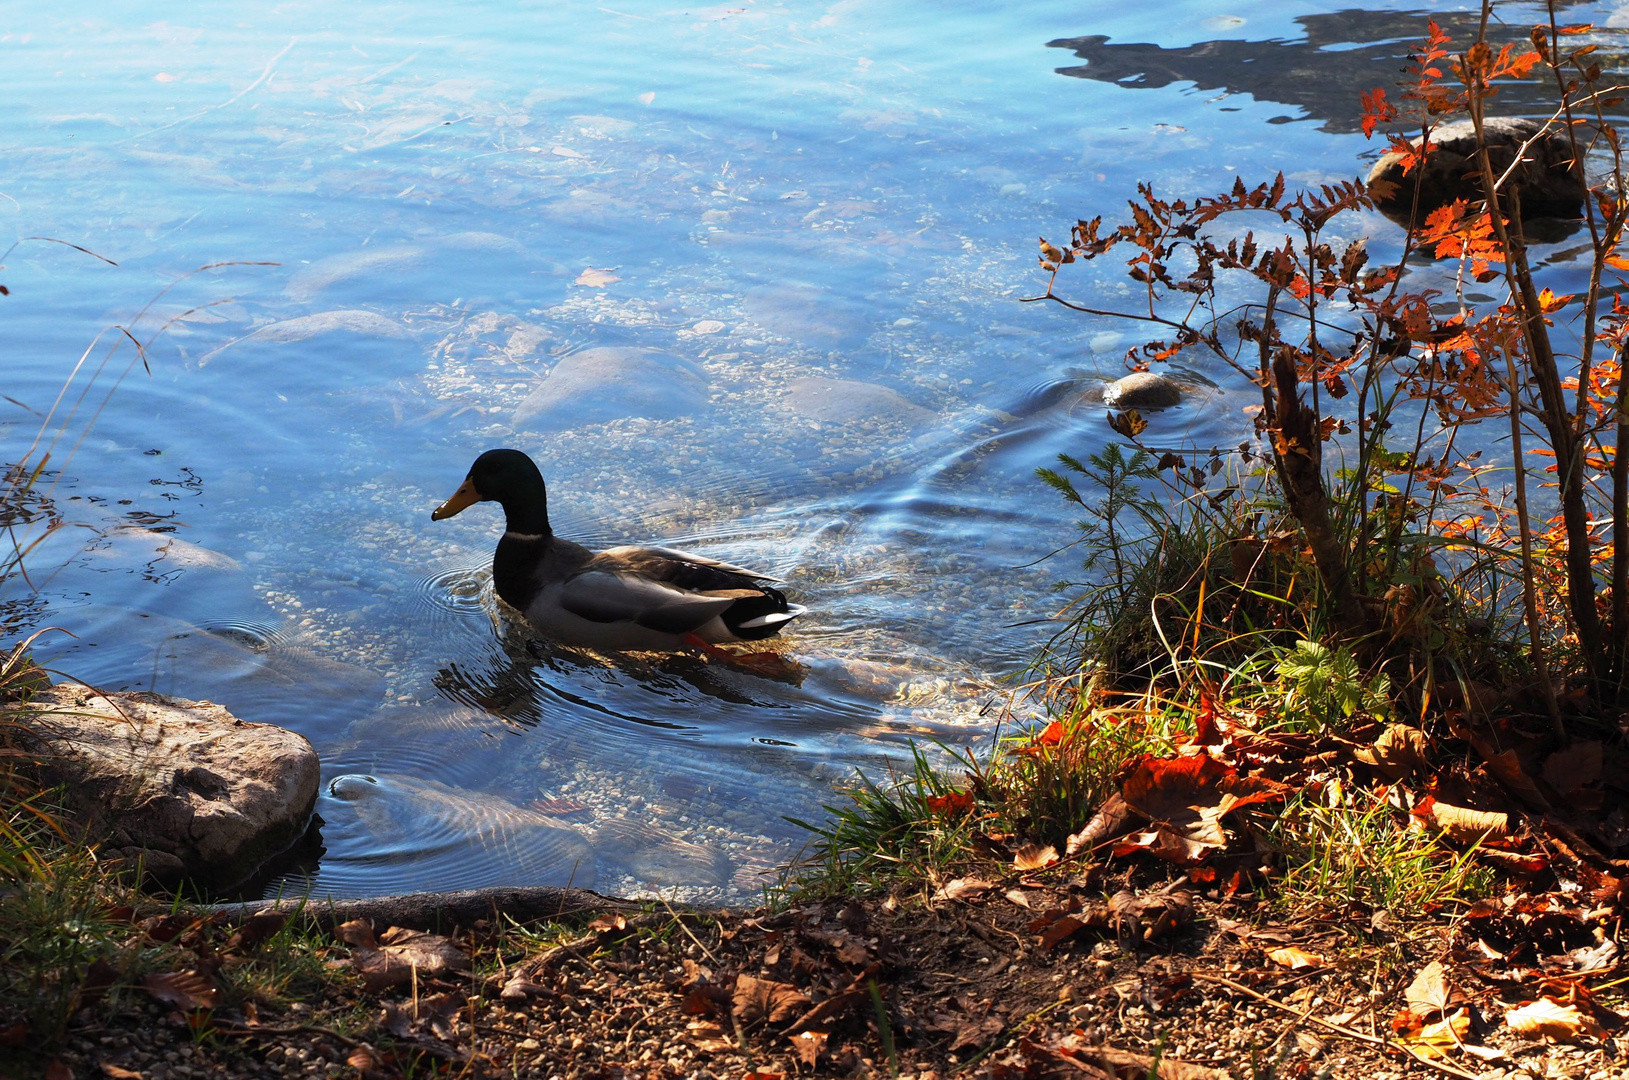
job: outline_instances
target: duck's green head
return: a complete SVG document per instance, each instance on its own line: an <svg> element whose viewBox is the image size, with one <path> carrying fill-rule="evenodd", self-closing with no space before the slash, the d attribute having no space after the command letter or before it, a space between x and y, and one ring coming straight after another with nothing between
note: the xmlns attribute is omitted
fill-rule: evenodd
<svg viewBox="0 0 1629 1080"><path fill-rule="evenodd" d="M437 521L452 517L477 501L496 501L503 505L510 531L545 534L549 532L544 481L535 463L525 453L512 449L493 449L480 455L470 469L464 481L453 495L433 511L432 520Z"/></svg>

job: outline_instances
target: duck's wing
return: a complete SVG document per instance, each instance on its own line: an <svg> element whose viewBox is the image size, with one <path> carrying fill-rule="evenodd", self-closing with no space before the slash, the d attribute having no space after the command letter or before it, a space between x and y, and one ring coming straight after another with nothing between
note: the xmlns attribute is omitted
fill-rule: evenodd
<svg viewBox="0 0 1629 1080"><path fill-rule="evenodd" d="M761 590L749 588L727 588L697 591L639 574L590 568L547 590L561 608L583 619L598 623L630 622L661 633L683 634L696 630L721 614L740 599L762 595Z"/></svg>
<svg viewBox="0 0 1629 1080"><path fill-rule="evenodd" d="M599 553L593 560L596 565L615 565L636 573L645 574L664 580L674 571L660 564L677 563L719 571L723 573L759 581L780 582L776 577L696 553L660 546L637 545L611 548Z"/></svg>

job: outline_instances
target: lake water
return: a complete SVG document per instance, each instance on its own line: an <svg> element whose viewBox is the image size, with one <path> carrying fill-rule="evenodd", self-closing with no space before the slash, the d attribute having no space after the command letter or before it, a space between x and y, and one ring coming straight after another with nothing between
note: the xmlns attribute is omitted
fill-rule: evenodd
<svg viewBox="0 0 1629 1080"><path fill-rule="evenodd" d="M1123 370L1129 327L1019 300L1042 290L1034 238L1064 239L1077 216L1117 220L1139 180L1191 195L1284 171L1293 182L1324 183L1364 172L1375 147L1353 132L1357 91L1388 83L1429 10L1463 38L1468 5L1397 5L1369 13L1313 4L728 3L703 9L642 2L341 6L293 0L275 6L211 4L169 23L156 5L107 2L81 17L38 3L13 4L0 27L0 81L13 118L0 133L0 232L74 242L118 264L31 239L7 257L0 460L18 459L81 353L110 325L146 342L149 373L107 332L74 381L51 494L69 521L30 561L44 606L25 621L73 630L39 652L83 680L207 699L304 733L324 757L322 855L266 887L352 895L491 884L566 883L709 902L750 901L808 837L784 817L813 819L857 766L878 775L915 740L988 741L1078 559L1037 560L1071 540L1073 514L1031 475L1061 452L1090 452L1111 437L1093 393ZM691 658L604 658L536 646L498 620L485 572L502 521L490 503L441 524L428 519L481 450L523 448L544 468L556 531L591 545L657 540L773 572L810 611L784 638L803 675L781 681ZM643 400L614 385L539 416L520 406L564 355L629 347L661 350L675 366ZM1251 388L1220 370L1196 369L1188 404L1153 418L1163 446L1233 446L1250 438ZM1066 292L1129 303L1112 267L1071 275ZM1397 230L1376 215L1347 225L1385 249ZM1568 17L1610 24L1611 9L1575 4ZM1533 22L1534 8L1500 5L1514 26Z"/></svg>

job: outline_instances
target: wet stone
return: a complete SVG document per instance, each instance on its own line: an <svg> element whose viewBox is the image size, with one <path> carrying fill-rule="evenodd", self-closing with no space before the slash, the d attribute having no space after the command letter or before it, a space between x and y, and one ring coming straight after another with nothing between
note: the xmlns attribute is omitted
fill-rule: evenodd
<svg viewBox="0 0 1629 1080"><path fill-rule="evenodd" d="M846 423L874 419L892 419L914 426L924 425L935 421L934 413L911 402L894 390L885 386L852 380L807 377L793 380L788 387L784 401L797 416L832 423Z"/></svg>
<svg viewBox="0 0 1629 1080"><path fill-rule="evenodd" d="M831 348L861 340L868 329L854 305L815 287L792 284L774 284L753 288L746 293L744 307L747 314L754 322L773 333L814 347Z"/></svg>
<svg viewBox="0 0 1629 1080"><path fill-rule="evenodd" d="M1104 391L1103 398L1105 403L1115 408L1160 409L1174 407L1182 403L1183 391L1180 385L1165 376L1150 372L1136 372L1110 383Z"/></svg>
<svg viewBox="0 0 1629 1080"><path fill-rule="evenodd" d="M1484 133L1490 149L1490 163L1497 176L1509 169L1522 145L1536 138L1520 165L1505 182L1500 191L1519 196L1523 217L1578 217L1585 191L1571 167L1573 152L1565 130L1554 130L1542 135L1543 123L1526 118L1496 117L1484 121ZM1482 186L1476 157L1476 136L1473 122L1464 120L1441 125L1431 133L1436 150L1428 156L1423 174L1403 173L1405 156L1396 152L1383 155L1370 170L1368 181L1380 209L1392 217L1406 217L1413 208L1416 185L1419 189L1419 212L1422 216L1457 199L1481 199Z"/></svg>
<svg viewBox="0 0 1629 1080"><path fill-rule="evenodd" d="M604 347L584 350L561 359L545 379L521 402L514 415L515 429L540 431L561 430L631 417L659 420L673 419L703 411L707 405L707 380L697 367L679 357L653 349Z"/></svg>
<svg viewBox="0 0 1629 1080"><path fill-rule="evenodd" d="M200 366L204 366L232 346L254 343L285 344L297 342L332 333L345 333L384 338L404 338L408 334L399 324L383 316L364 310L335 310L300 317L263 326L246 336L229 342L215 349L200 359Z"/></svg>
<svg viewBox="0 0 1629 1080"><path fill-rule="evenodd" d="M285 297L298 301L311 301L328 288L363 277L396 273L424 262L427 255L425 249L414 246L397 246L368 249L333 256L319 260L295 273L284 290Z"/></svg>

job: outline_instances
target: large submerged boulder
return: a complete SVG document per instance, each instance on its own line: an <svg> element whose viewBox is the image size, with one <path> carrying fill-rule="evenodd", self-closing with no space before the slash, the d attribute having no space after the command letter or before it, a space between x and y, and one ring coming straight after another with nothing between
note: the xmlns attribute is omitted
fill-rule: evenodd
<svg viewBox="0 0 1629 1080"><path fill-rule="evenodd" d="M1492 167L1497 177L1505 174L1524 144L1533 139L1519 166L1499 190L1519 196L1522 217L1572 218L1581 215L1586 189L1572 167L1573 151L1564 129L1545 132L1543 122L1523 118L1497 117L1483 121ZM1391 217L1406 219L1413 208L1416 183L1419 187L1419 215L1421 220L1432 211L1457 199L1477 200L1484 196L1474 126L1468 119L1441 125L1432 132L1433 151L1427 158L1423 174L1403 173L1404 154L1394 152L1383 155L1371 169L1367 182L1379 208Z"/></svg>
<svg viewBox="0 0 1629 1080"><path fill-rule="evenodd" d="M704 371L678 356L652 349L621 347L590 348L562 358L516 409L513 422L517 430L552 431L632 417L663 421L692 414L707 408L708 386Z"/></svg>
<svg viewBox="0 0 1629 1080"><path fill-rule="evenodd" d="M161 880L190 879L208 888L223 889L250 877L268 858L286 849L306 831L319 787L319 758L306 738L280 727L240 721L221 706L141 692L104 694L82 685L68 683L42 690L7 710L7 718L20 721L31 734L48 782L61 785L63 803L103 841L102 854L142 863L147 873Z"/></svg>
<svg viewBox="0 0 1629 1080"><path fill-rule="evenodd" d="M795 415L827 423L850 423L870 420L891 419L913 426L921 426L934 422L934 413L913 403L891 388L861 381L815 377L793 379L788 386L784 401Z"/></svg>

